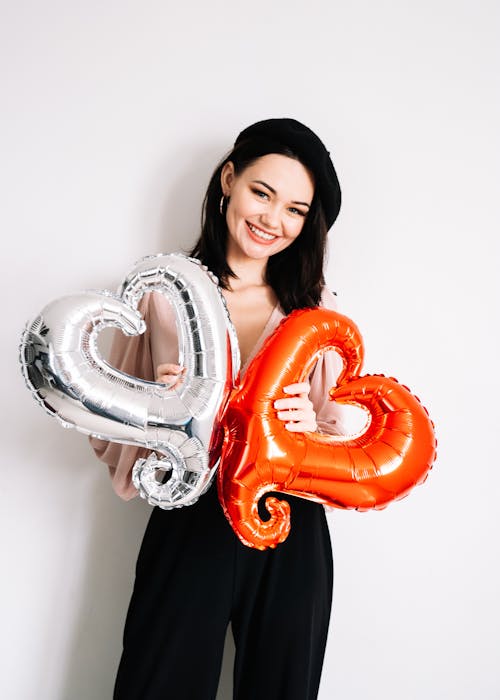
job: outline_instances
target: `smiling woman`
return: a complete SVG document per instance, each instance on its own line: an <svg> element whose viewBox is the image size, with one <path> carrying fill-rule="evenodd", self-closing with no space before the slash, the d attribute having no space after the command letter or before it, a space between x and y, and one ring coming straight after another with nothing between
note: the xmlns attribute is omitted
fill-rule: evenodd
<svg viewBox="0 0 500 700"><path fill-rule="evenodd" d="M314 192L314 177L299 161L283 155L269 154L263 156L237 176L232 161L225 164L221 174L221 182L224 195L228 200L226 216L229 232L227 251L228 260L244 256L265 258L280 252L293 243L300 233L306 216L310 208Z"/></svg>
<svg viewBox="0 0 500 700"><path fill-rule="evenodd" d="M242 362L245 363L262 332L277 302L272 286L265 283L265 271L269 257L283 251L292 244L300 234L314 194L314 180L312 175L299 161L283 155L269 154L259 158L239 175L236 174L233 162L226 162L221 173L221 188L227 201L226 218L228 229L226 248L226 261L236 275L223 291L233 323L238 333ZM240 274L242 268L249 270L245 276Z"/></svg>
<svg viewBox="0 0 500 700"><path fill-rule="evenodd" d="M223 514L214 483L195 505L170 511L153 509L138 558L135 584L125 627L123 651L115 688L115 700L153 700L170 697L180 700L213 700L216 695L226 630L230 621L236 646L234 700L314 700L317 696L329 624L333 579L333 565L329 532L322 505L287 495L294 524L288 539L276 549L260 551L242 545ZM334 167L325 146L309 128L292 119L271 119L251 125L239 135L232 150L213 172L204 202L201 236L191 253L218 276L237 335L242 357L241 375L267 338L291 310L322 305L335 309L335 297L324 287L323 268L327 230L334 222L340 209L340 190ZM174 316L162 296L154 293L144 297L140 305L148 327L145 335L127 339L116 335L109 361L129 374L168 384L174 390L183 380L183 369L178 363ZM292 432L317 431L339 433L339 407L327 400L327 390L334 385L341 366L336 355L320 357L308 381L282 387L283 397L275 401L276 416ZM109 465L117 493L126 499L136 495L129 475L139 452L134 448L92 440L98 456Z"/></svg>
<svg viewBox="0 0 500 700"><path fill-rule="evenodd" d="M233 217L228 179L237 182L240 177L255 191L254 197L266 202L272 216L274 207L286 205L292 219L300 222L300 236L278 251L268 250L262 257L268 257L264 271L265 281L275 292L285 313L289 313L295 308L311 307L319 304L324 284L323 268L328 229L332 227L340 211L341 193L337 176L329 153L318 137L304 125L292 119L272 119L262 121L248 127L240 133L231 152L219 163L210 180L204 202L202 234L191 254L201 259L219 278L223 287L227 287L229 278L235 276L227 259L228 245L228 217ZM274 235L275 231L265 225L265 210L263 220L250 219L248 223ZM266 174L270 161L273 165L272 173ZM287 188L280 191L280 183Z"/></svg>

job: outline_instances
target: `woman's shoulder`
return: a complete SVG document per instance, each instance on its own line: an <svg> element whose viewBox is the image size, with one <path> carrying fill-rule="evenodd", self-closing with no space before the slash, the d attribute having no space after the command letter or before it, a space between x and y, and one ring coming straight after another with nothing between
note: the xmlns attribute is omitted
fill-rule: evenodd
<svg viewBox="0 0 500 700"><path fill-rule="evenodd" d="M328 287L324 286L322 290L320 302L321 306L327 308L325 309L337 310L338 307L337 296L335 292L331 291Z"/></svg>

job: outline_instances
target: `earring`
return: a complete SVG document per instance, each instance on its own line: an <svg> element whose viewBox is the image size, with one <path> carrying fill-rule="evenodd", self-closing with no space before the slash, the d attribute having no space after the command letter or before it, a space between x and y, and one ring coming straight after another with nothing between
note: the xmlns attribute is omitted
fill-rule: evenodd
<svg viewBox="0 0 500 700"><path fill-rule="evenodd" d="M224 194L221 198L220 203L219 210L220 208L220 214L223 215L223 207L225 198Z"/></svg>

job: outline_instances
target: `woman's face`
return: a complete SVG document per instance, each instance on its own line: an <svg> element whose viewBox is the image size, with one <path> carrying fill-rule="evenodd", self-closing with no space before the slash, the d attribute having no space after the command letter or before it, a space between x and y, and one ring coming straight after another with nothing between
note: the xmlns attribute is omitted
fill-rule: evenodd
<svg viewBox="0 0 500 700"><path fill-rule="evenodd" d="M221 184L224 195L230 198L227 208L226 217L229 235L227 252L257 259L267 258L289 246L300 233L312 202L314 191L314 180L312 175L299 161L280 154L268 154L256 160L237 176L232 162L226 163L221 174Z"/></svg>

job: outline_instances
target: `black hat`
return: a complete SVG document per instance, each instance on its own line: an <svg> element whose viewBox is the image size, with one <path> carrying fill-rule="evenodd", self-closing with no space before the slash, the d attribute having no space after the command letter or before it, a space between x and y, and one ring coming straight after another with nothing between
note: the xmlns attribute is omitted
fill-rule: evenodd
<svg viewBox="0 0 500 700"><path fill-rule="evenodd" d="M316 189L323 208L328 229L333 225L339 213L341 202L341 192L339 182L329 152L316 134L310 129L299 121L289 118L275 118L257 122L244 129L238 136L235 142L235 146L248 139L261 139L275 142L283 146L287 146L297 155L300 160L314 174Z"/></svg>

